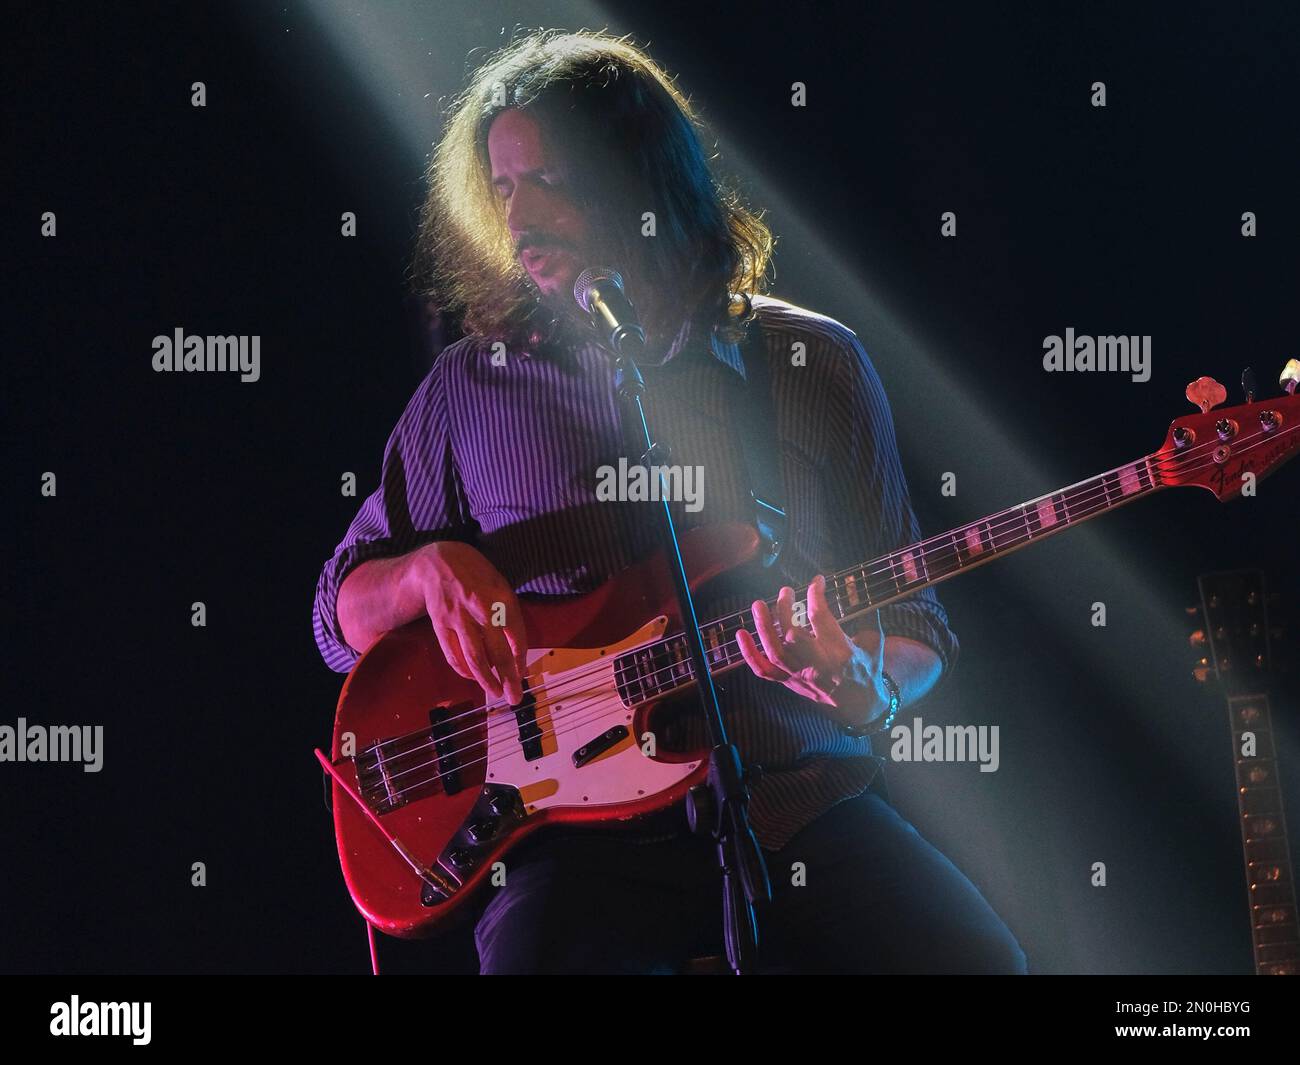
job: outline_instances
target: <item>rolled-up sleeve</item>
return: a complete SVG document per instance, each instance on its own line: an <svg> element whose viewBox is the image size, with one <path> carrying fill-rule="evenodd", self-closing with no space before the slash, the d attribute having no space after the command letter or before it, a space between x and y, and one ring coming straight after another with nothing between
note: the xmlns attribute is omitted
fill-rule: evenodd
<svg viewBox="0 0 1300 1065"><path fill-rule="evenodd" d="M386 444L379 487L364 501L331 558L324 565L318 581L313 608L313 627L316 643L327 666L338 672L348 672L360 656L347 644L339 625L337 607L340 586L353 568L371 559L401 556L425 544L441 540L473 540L472 527L453 458L448 407L442 377L449 352L443 352L412 397Z"/></svg>
<svg viewBox="0 0 1300 1065"><path fill-rule="evenodd" d="M831 391L826 467L830 483L830 498L838 502L835 535L838 569L853 566L888 554L922 539L918 522L912 507L898 449L892 415L880 378L855 333L842 326L836 370L840 381ZM883 608L878 612L884 633L909 638L931 647L941 658L944 676L950 672L958 657L959 641L949 627L948 618L933 589L928 587ZM866 619L874 625L874 614Z"/></svg>

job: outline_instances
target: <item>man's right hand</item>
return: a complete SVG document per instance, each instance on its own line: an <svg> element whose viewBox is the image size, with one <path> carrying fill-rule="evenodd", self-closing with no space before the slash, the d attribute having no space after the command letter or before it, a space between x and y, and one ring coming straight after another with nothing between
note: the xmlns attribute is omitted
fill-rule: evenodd
<svg viewBox="0 0 1300 1065"><path fill-rule="evenodd" d="M420 548L410 556L403 575L404 595L421 598L446 661L461 677L477 682L490 700L505 697L512 704L523 702L522 679L526 666L527 638L520 607L514 592L499 571L474 547L454 541L440 541Z"/></svg>

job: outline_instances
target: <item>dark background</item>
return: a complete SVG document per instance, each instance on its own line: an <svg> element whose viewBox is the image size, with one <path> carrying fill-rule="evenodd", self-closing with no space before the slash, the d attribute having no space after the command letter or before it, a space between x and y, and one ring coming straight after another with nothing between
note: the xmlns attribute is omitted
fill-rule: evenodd
<svg viewBox="0 0 1300 1065"><path fill-rule="evenodd" d="M404 281L438 97L459 88L470 49L499 45L503 25L627 30L680 78L718 134L723 173L736 175L781 236L774 293L841 319L858 331L889 388L917 512L933 533L1134 459L1157 447L1190 379L1210 373L1230 388L1250 363L1268 395L1284 360L1297 354L1297 17L1291 4L1129 10L1094 4L952 11L918 4L654 6L619 1L601 6L478 4L311 5L38 5L10 11L5 31L7 435L9 700L1 722L105 725L105 769L95 776L74 765L0 765L0 966L9 972L359 972L367 967L364 931L342 885L312 747L326 744L341 678L322 666L310 633L316 575L376 479L385 439L428 362ZM946 585L940 592L963 646L955 678L917 712L927 721L1000 725L1002 766L896 765L888 776L896 805L982 888L1042 973L1250 972L1251 952L1223 702L1193 685L1183 614L1200 571L1258 565L1295 597L1297 467L1263 484L1259 498L1220 506L1205 492L1169 492ZM1152 334L1155 373L1142 385L1121 374L1045 374L1041 341L1069 326L1084 334ZM262 335L262 380L152 372L152 336L186 332ZM419 81L345 47L400 18L423 27L412 56L437 51ZM385 965L426 972L466 964L464 938L438 944L381 944ZM1294 824L1300 771L1294 693L1276 708ZM382 104L395 93L425 109L423 144ZM939 215L958 212L958 239L939 238ZM358 212L359 237L339 237L343 210ZM58 238L39 237L43 210L58 213ZM808 108L788 104L794 80L809 84ZM1092 81L1107 82L1108 107L1089 106ZM340 496L342 472L357 473L360 497ZM190 107L192 81L207 83L208 107ZM57 499L38 493L45 470L58 473ZM1092 862L1107 862L1108 887L1089 885ZM1259 236L1240 236L1242 211L1257 213ZM190 887L191 862L206 862L208 886ZM207 603L207 628L190 626L193 601ZM939 495L943 472L958 474L957 497ZM1089 624L1092 602L1107 603L1108 626Z"/></svg>

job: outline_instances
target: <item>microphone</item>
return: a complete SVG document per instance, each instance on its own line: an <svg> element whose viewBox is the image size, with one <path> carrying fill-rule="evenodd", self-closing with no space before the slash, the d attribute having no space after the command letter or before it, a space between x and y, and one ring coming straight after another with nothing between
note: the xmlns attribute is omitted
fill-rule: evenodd
<svg viewBox="0 0 1300 1065"><path fill-rule="evenodd" d="M574 296L577 303L588 316L608 347L617 354L637 355L645 349L645 331L638 321L637 312L624 292L622 275L610 268L599 267L583 271L575 283Z"/></svg>

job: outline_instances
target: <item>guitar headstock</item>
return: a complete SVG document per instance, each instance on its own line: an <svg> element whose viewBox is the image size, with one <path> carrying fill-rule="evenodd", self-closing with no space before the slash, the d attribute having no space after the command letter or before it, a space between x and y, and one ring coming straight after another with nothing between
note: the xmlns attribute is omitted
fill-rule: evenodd
<svg viewBox="0 0 1300 1065"><path fill-rule="evenodd" d="M1166 486L1196 485L1212 491L1221 502L1241 494L1245 484L1259 481L1300 451L1300 395L1295 391L1300 377L1300 360L1289 361L1280 380L1286 390L1281 396L1257 401L1248 393L1248 402L1234 407L1217 407L1226 397L1226 390L1212 379L1203 377L1189 384L1185 395L1201 412L1177 419L1171 424L1164 443L1152 458L1156 480Z"/></svg>
<svg viewBox="0 0 1300 1065"><path fill-rule="evenodd" d="M1282 636L1276 616L1270 617L1270 607L1277 607L1278 597L1269 595L1264 574L1261 570L1240 570L1206 574L1199 577L1200 604L1188 610L1189 615L1200 618L1201 627L1191 634L1190 642L1202 655L1193 671L1198 681L1219 680L1229 695L1258 690L1265 686L1273 667L1273 642Z"/></svg>

